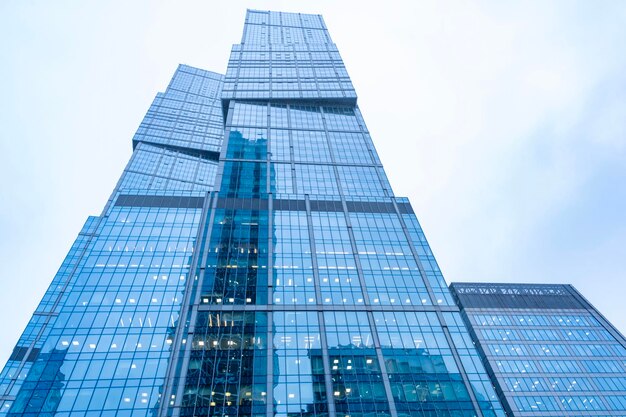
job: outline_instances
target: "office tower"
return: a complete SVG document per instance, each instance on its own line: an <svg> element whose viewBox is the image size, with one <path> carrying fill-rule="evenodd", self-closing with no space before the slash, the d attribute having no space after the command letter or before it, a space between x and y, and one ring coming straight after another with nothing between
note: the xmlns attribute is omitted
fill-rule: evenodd
<svg viewBox="0 0 626 417"><path fill-rule="evenodd" d="M133 140L134 153L101 216L89 219L1 375L3 413L13 416L379 416L503 416L503 411L407 198L394 196L357 105L355 92L340 56L320 16L248 10L241 43L233 47L225 76L181 65L164 94L158 94Z"/></svg>
<svg viewBox="0 0 626 417"><path fill-rule="evenodd" d="M457 303L462 310L462 315L479 350L507 414L513 416L626 416L626 340L595 308L570 285L529 284L453 283L450 287Z"/></svg>

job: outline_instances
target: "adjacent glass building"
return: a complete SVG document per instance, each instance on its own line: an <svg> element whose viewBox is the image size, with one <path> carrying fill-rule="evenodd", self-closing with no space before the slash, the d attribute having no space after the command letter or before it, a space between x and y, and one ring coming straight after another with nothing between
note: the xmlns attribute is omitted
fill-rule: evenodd
<svg viewBox="0 0 626 417"><path fill-rule="evenodd" d="M416 416L485 417L504 416L504 412L407 198L394 196L360 112L354 90L340 56L320 15L253 11L247 13L241 43L233 47L225 76L181 64L165 92L157 95L133 139L133 155L100 216L89 218L0 375L0 414L11 416Z"/></svg>
<svg viewBox="0 0 626 417"><path fill-rule="evenodd" d="M453 283L450 287L479 350L508 415L523 417L540 416L626 416L626 340L599 312L570 285Z"/></svg>

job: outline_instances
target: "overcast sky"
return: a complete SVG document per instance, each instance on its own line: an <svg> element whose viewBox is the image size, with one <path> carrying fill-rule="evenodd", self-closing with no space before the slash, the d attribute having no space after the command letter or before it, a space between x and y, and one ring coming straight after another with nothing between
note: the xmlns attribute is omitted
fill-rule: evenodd
<svg viewBox="0 0 626 417"><path fill-rule="evenodd" d="M87 216L99 214L132 152L131 139L156 92L164 90L178 63L224 73L231 45L240 41L246 7L322 14L347 66L359 96L359 104L396 194L410 198L447 281L480 281L572 283L622 331L626 332L625 300L626 233L626 1L425 2L333 1L116 1L88 2L15 0L0 2L0 309L1 324L0 361L3 365Z"/></svg>

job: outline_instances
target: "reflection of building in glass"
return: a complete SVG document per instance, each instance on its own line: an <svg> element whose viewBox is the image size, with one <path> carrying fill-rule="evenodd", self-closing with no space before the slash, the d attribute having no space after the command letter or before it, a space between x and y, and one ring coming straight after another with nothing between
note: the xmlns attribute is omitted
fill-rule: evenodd
<svg viewBox="0 0 626 417"><path fill-rule="evenodd" d="M626 414L626 339L588 302L571 285L454 283L450 287L479 350L504 406L511 416L598 416Z"/></svg>
<svg viewBox="0 0 626 417"><path fill-rule="evenodd" d="M193 341L189 350L189 361L187 367L187 376L182 403L182 412L191 415L248 415L264 413L267 394L265 383L266 348L267 321L265 313L243 312L200 312L196 318ZM259 372L263 379L257 381Z"/></svg>
<svg viewBox="0 0 626 417"><path fill-rule="evenodd" d="M61 399L61 393L63 392L65 376L62 369L67 352L67 349L54 349L48 353L43 353L32 356L38 358L26 376L23 386L16 397L13 406L7 416L19 416L24 414L39 415L44 415L55 411ZM84 372L88 372L88 361L78 365L82 367ZM12 360L18 360L19 350L12 355Z"/></svg>

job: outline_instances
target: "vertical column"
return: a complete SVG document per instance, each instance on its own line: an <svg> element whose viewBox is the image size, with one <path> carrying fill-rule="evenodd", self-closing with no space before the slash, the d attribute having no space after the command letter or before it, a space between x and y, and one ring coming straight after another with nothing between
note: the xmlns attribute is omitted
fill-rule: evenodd
<svg viewBox="0 0 626 417"><path fill-rule="evenodd" d="M293 138L291 122L291 116L290 112L291 110L290 105L287 105L287 122L288 126L289 148L289 152L291 172L293 193L296 194L298 193L297 184L297 180L295 163Z"/></svg>
<svg viewBox="0 0 626 417"><path fill-rule="evenodd" d="M388 373L386 367L381 345L372 311L367 311L369 325L372 330L372 335L374 342L377 359L378 360L384 387L388 402L389 402L389 408L391 417L398 417L395 401L391 387Z"/></svg>
<svg viewBox="0 0 626 417"><path fill-rule="evenodd" d="M313 268L314 282L316 297L316 304L318 307L318 319L320 331L320 339L324 372L324 379L328 405L328 411L330 416L335 416L336 412L333 395L333 390L327 341L325 324L323 312L321 309L322 296L321 296L319 272L316 252L313 226L309 196L305 194L305 200L307 220Z"/></svg>
<svg viewBox="0 0 626 417"><path fill-rule="evenodd" d="M273 365L274 367L273 320L273 314L272 310L273 294L274 273L273 254L273 203L272 194L268 192L268 250L267 273L268 277L267 281L267 299L266 297L267 309L267 355L266 362L267 376L266 381L267 387L266 402L266 416L274 415L273 400L274 372ZM270 180L268 172L268 177L267 182L269 187ZM269 160L266 165L270 166Z"/></svg>

